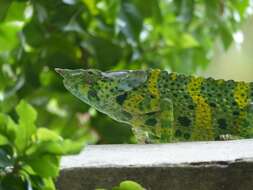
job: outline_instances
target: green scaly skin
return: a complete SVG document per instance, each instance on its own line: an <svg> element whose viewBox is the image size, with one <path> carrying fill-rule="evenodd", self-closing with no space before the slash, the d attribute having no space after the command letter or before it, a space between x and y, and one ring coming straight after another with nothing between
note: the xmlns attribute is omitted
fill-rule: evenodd
<svg viewBox="0 0 253 190"><path fill-rule="evenodd" d="M64 78L64 85L72 94L99 111L106 114L117 121L126 123L131 125L137 138L140 143L156 143L186 141L223 140L249 138L253 138L253 83L240 82L220 80L191 76L163 71L157 69L128 71L104 72L92 69L88 70L80 70L56 69Z"/></svg>

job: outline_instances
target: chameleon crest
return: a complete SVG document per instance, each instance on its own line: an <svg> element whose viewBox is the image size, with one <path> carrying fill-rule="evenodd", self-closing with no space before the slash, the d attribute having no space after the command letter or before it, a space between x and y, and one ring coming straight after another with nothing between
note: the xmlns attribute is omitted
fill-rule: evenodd
<svg viewBox="0 0 253 190"><path fill-rule="evenodd" d="M64 77L64 86L74 95L99 111L106 114L117 121L126 123L131 125L136 136L140 142L149 142L153 143L166 142L206 140L216 140L246 138L253 138L253 83L217 80L174 73L170 73L156 69L145 70L106 72L92 69L88 70L77 69L79 70L57 69L55 70Z"/></svg>

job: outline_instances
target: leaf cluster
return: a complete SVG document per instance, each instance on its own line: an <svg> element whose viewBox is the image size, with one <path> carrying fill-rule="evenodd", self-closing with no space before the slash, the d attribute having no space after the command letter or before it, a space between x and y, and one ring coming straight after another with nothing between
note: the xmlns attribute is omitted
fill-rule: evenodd
<svg viewBox="0 0 253 190"><path fill-rule="evenodd" d="M18 117L18 122L14 121L10 116L2 114L0 116L0 190L14 190L18 189L27 190L51 190L55 189L54 180L59 174L60 160L62 155L76 154L80 152L84 146L85 142L84 137L77 140L65 139L55 132L46 128L40 127L41 128L36 127L35 122L37 118L37 113L34 108L25 101L22 101L17 105L16 110Z"/></svg>

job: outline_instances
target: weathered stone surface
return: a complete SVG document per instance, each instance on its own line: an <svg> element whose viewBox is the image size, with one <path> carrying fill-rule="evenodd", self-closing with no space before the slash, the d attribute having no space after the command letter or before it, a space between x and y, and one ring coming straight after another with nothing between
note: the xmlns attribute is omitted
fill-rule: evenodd
<svg viewBox="0 0 253 190"><path fill-rule="evenodd" d="M148 145L92 145L87 147L80 155L67 157L62 160L62 169L61 174L58 180L58 190L93 190L97 187L104 187L109 188L123 180L130 179L138 182L148 189L156 190L249 190L253 190L253 158L253 140L239 140L235 141L211 142L176 143L174 144Z"/></svg>

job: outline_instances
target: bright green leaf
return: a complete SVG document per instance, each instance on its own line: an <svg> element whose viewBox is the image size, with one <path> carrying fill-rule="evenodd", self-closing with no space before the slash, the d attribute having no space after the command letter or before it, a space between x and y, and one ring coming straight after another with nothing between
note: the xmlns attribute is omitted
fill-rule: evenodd
<svg viewBox="0 0 253 190"><path fill-rule="evenodd" d="M26 152L27 155L41 155L46 154L55 155L62 156L60 155L78 154L83 149L85 144L85 140L75 140L75 141L68 139L64 140L50 141L39 142L35 144L32 145Z"/></svg>
<svg viewBox="0 0 253 190"><path fill-rule="evenodd" d="M56 190L55 183L53 179L51 178L43 178L44 187L43 190Z"/></svg>
<svg viewBox="0 0 253 190"><path fill-rule="evenodd" d="M21 100L16 109L17 112L19 116L19 122L27 124L33 124L35 121L37 117L37 113L35 109L25 101L23 100ZM35 130L35 128L30 131L34 132Z"/></svg>
<svg viewBox="0 0 253 190"><path fill-rule="evenodd" d="M80 153L80 152L83 148L85 143L82 141L80 141L80 142L76 140L74 141L67 139L63 141L53 142L45 142L38 151L39 152L43 152L48 154L57 155L63 155L76 154Z"/></svg>
<svg viewBox="0 0 253 190"><path fill-rule="evenodd" d="M15 140L16 134L18 129L18 125L9 117L7 119L6 134L7 135L9 140L12 142Z"/></svg>
<svg viewBox="0 0 253 190"><path fill-rule="evenodd" d="M120 186L120 190L144 190L144 188L139 184L133 181L126 180L126 181L121 182L119 188Z"/></svg>
<svg viewBox="0 0 253 190"><path fill-rule="evenodd" d="M34 123L37 117L37 113L35 109L33 107L23 100L21 100L21 101L16 108L16 110L19 116L19 124L16 135L15 144L19 152L22 152L26 147L31 139L31 137L34 133L36 130Z"/></svg>
<svg viewBox="0 0 253 190"><path fill-rule="evenodd" d="M31 160L27 161L27 165L28 163L37 174L38 175L42 177L48 178L49 177L54 177L58 176L59 172L59 160L56 156L44 155L43 156L39 156L34 158Z"/></svg>
<svg viewBox="0 0 253 190"><path fill-rule="evenodd" d="M20 2L14 1L9 8L7 13L6 16L5 21L24 21L25 19L25 11L27 4L27 2Z"/></svg>
<svg viewBox="0 0 253 190"><path fill-rule="evenodd" d="M60 136L55 132L49 129L45 128L38 128L36 132L36 137L38 140L39 141L61 141L63 140L61 136Z"/></svg>
<svg viewBox="0 0 253 190"><path fill-rule="evenodd" d="M0 135L0 146L3 145L8 144L9 140L8 142L8 138L1 134Z"/></svg>
<svg viewBox="0 0 253 190"><path fill-rule="evenodd" d="M21 30L22 26L20 23L12 22L8 22L6 23L0 23L0 52L4 51L8 51L13 49L18 43L18 35L17 33Z"/></svg>
<svg viewBox="0 0 253 190"><path fill-rule="evenodd" d="M88 8L92 15L94 15L94 16L98 14L98 11L96 5L96 1L92 0L82 0L84 3Z"/></svg>
<svg viewBox="0 0 253 190"><path fill-rule="evenodd" d="M63 154L66 155L72 154L76 154L80 153L80 151L84 148L85 142L86 141L82 139L80 140L73 140L67 139L65 140L61 143L61 144L63 151L64 149Z"/></svg>
<svg viewBox="0 0 253 190"><path fill-rule="evenodd" d="M186 33L182 35L180 39L180 44L181 48L190 48L197 47L199 45L197 41L196 41L192 35L188 34L186 34Z"/></svg>

